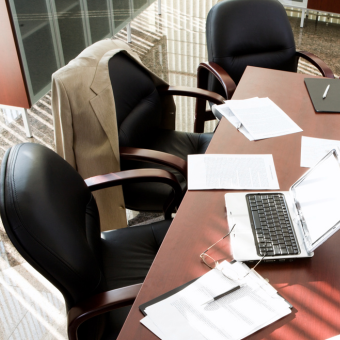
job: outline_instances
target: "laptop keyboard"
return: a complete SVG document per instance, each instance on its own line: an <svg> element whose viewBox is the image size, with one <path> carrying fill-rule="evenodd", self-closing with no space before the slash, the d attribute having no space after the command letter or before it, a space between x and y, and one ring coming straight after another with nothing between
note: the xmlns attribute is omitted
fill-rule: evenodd
<svg viewBox="0 0 340 340"><path fill-rule="evenodd" d="M246 195L250 217L258 255L261 256L271 256L294 255L299 254L299 250L294 230L291 223L290 217L283 194L269 194L265 195L261 194L249 194Z"/></svg>

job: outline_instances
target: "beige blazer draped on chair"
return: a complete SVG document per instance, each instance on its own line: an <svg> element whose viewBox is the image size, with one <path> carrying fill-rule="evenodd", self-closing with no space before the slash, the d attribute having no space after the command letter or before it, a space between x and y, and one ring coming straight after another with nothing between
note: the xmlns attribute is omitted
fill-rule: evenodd
<svg viewBox="0 0 340 340"><path fill-rule="evenodd" d="M115 105L108 68L108 60L118 52L123 52L145 68L150 75L156 86L168 85L144 66L136 53L123 41L107 39L98 42L85 49L80 55L52 75L52 109L54 122L56 151L77 170L84 179L94 176L113 172L120 171L120 165L119 146ZM120 186L94 192L99 211L102 230L116 229L126 227L126 214L122 188ZM175 117L175 106L172 96L166 96L162 102L163 110L162 127L174 129Z"/></svg>

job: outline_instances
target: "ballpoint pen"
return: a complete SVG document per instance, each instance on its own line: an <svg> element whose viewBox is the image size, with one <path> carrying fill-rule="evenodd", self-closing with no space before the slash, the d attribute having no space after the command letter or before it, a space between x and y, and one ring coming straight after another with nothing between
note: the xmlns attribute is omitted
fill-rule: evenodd
<svg viewBox="0 0 340 340"><path fill-rule="evenodd" d="M330 87L330 85L328 85L323 95L323 99L325 99L327 95L328 91Z"/></svg>
<svg viewBox="0 0 340 340"><path fill-rule="evenodd" d="M231 293L232 293L241 288L241 286L239 285L227 291L212 298L211 300L207 301L202 304L203 305L213 302Z"/></svg>
<svg viewBox="0 0 340 340"><path fill-rule="evenodd" d="M238 130L241 128L242 124L243 123L238 123L237 127L237 131Z"/></svg>

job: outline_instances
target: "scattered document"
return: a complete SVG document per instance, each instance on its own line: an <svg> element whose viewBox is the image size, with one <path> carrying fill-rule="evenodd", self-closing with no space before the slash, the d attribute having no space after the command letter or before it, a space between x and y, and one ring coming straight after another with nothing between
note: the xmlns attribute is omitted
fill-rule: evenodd
<svg viewBox="0 0 340 340"><path fill-rule="evenodd" d="M163 340L168 340L166 336L157 326L152 320L150 317L146 316L141 320L139 321L147 328L159 338Z"/></svg>
<svg viewBox="0 0 340 340"><path fill-rule="evenodd" d="M207 154L203 155L188 155L188 190L227 189L270 190L278 190L279 186L273 159L272 155L231 155Z"/></svg>
<svg viewBox="0 0 340 340"><path fill-rule="evenodd" d="M237 129L247 137L250 141L251 141L255 140L253 138L247 130L242 124L240 120L236 117L231 109L230 110L229 103L232 101L225 101L225 104L219 105L213 105L212 107L212 111L215 115L216 111L217 111L221 114ZM255 99L259 99L256 97L254 98L244 100L240 100L241 102L252 101ZM233 100L236 101L238 100Z"/></svg>
<svg viewBox="0 0 340 340"><path fill-rule="evenodd" d="M319 161L331 150L337 147L340 147L340 141L308 137L302 136L301 145L301 167L312 167Z"/></svg>
<svg viewBox="0 0 340 340"><path fill-rule="evenodd" d="M250 270L245 264L238 262L231 264L225 261L220 264L218 269L213 269L190 285L179 292L145 309L147 316L141 322L163 340L232 340L241 339L291 313L288 302L278 295L276 290L254 270ZM240 284L241 288L219 299L208 304L202 303L236 285Z"/></svg>
<svg viewBox="0 0 340 340"><path fill-rule="evenodd" d="M217 105L212 109L219 112L224 116L250 140L257 140L274 137L300 132L303 130L282 110L273 102L268 98L250 98L252 99L240 100L231 100L221 105Z"/></svg>
<svg viewBox="0 0 340 340"><path fill-rule="evenodd" d="M325 339L328 340L340 340L340 335L337 335L331 338Z"/></svg>

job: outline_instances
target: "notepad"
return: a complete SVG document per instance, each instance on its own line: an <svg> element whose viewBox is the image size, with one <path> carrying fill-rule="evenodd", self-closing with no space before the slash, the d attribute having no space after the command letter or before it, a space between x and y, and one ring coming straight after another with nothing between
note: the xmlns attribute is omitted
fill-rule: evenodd
<svg viewBox="0 0 340 340"><path fill-rule="evenodd" d="M179 292L159 302L147 307L145 311L148 316L140 321L143 324L163 340L211 340L215 339L234 340L241 339L291 313L290 304L284 299L278 295L276 290L254 270L250 270L244 263L238 262L231 264L225 261L219 265L219 269L213 269ZM222 291L234 285L237 277L237 284L241 284L242 288L207 305L202 305L203 302Z"/></svg>
<svg viewBox="0 0 340 340"><path fill-rule="evenodd" d="M321 113L340 113L340 79L333 79L325 78L321 79L309 78L305 78L305 84L316 112ZM323 95L328 85L330 85L326 98L323 98Z"/></svg>

